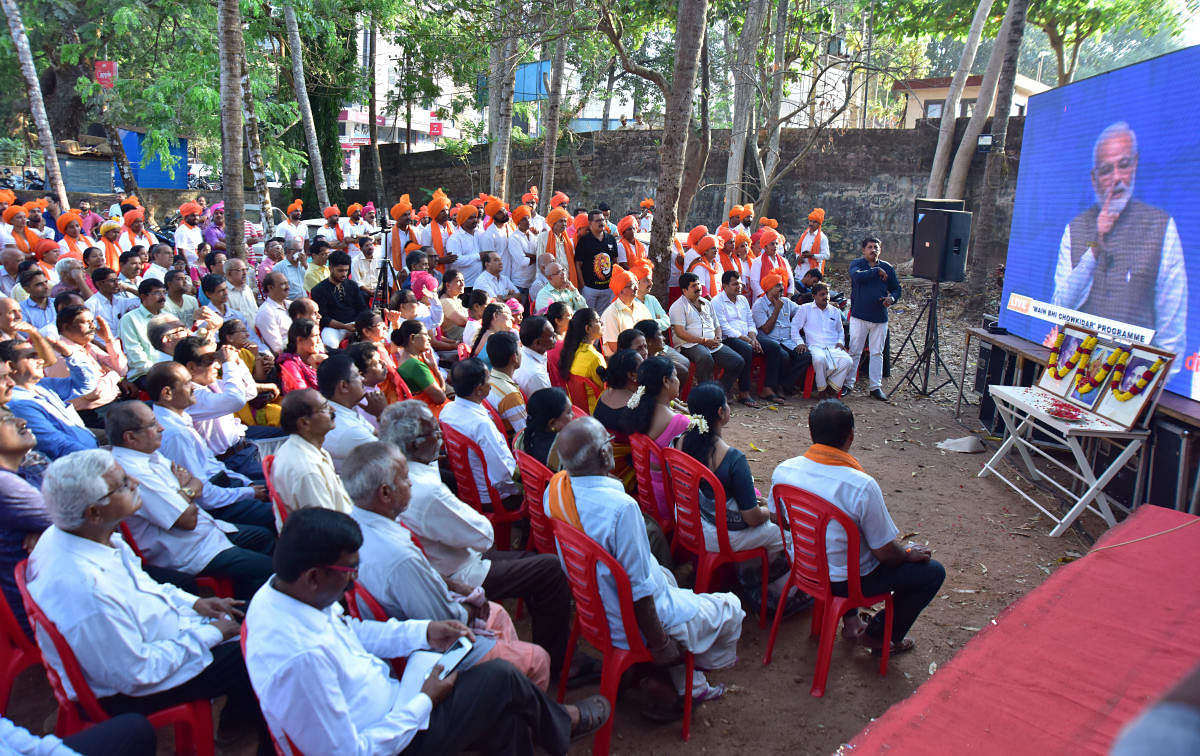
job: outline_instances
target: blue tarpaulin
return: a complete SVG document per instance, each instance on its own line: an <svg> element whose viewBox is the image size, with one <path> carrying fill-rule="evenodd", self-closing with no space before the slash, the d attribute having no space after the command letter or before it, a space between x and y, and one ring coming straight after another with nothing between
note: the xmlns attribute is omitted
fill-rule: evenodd
<svg viewBox="0 0 1200 756"><path fill-rule="evenodd" d="M174 177L169 174L156 155L142 168L142 145L145 135L134 131L119 130L122 142L136 180L141 187L159 189L186 189L188 174L187 140L180 138L169 152L178 159L172 168ZM121 188L122 182L114 160L113 168L115 186Z"/></svg>

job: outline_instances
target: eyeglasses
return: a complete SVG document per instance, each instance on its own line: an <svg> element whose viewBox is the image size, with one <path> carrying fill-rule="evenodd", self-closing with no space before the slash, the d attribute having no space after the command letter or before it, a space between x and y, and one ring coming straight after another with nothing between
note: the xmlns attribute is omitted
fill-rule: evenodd
<svg viewBox="0 0 1200 756"><path fill-rule="evenodd" d="M116 493L124 490L131 491L137 488L138 482L127 475L124 475L120 484L112 489L102 496L96 499L96 503L104 501Z"/></svg>

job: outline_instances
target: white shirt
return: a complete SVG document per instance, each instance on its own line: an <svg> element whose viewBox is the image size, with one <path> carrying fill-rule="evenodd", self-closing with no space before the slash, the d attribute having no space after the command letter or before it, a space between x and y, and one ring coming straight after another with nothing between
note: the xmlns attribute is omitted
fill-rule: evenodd
<svg viewBox="0 0 1200 756"><path fill-rule="evenodd" d="M228 306L241 313L247 322L253 322L259 307L253 288L249 283L244 283L240 288L228 283Z"/></svg>
<svg viewBox="0 0 1200 756"><path fill-rule="evenodd" d="M196 250L198 246L203 240L203 230L198 226L190 227L182 222L176 229L174 235L175 247L177 251L186 255L190 264L196 262Z"/></svg>
<svg viewBox="0 0 1200 756"><path fill-rule="evenodd" d="M515 233L515 229L511 223L499 224L493 222L483 233L480 244L480 251L494 251L503 256L508 245L508 238Z"/></svg>
<svg viewBox="0 0 1200 756"><path fill-rule="evenodd" d="M140 301L135 297L121 293L116 294L111 301L98 291L85 301L85 305L96 317L104 319L115 333L118 328L120 318L126 313L139 307Z"/></svg>
<svg viewBox="0 0 1200 756"><path fill-rule="evenodd" d="M363 236L369 236L372 230L371 226L366 221L362 219L357 223L352 223L348 217L347 217L339 219L339 225L347 238ZM351 254L361 254L360 244L349 242L346 250Z"/></svg>
<svg viewBox="0 0 1200 756"><path fill-rule="evenodd" d="M765 294L761 287L762 267L765 263L770 265L769 270L777 267L783 270L786 275L784 295L785 297L794 292L793 274L785 259L781 254L777 253L773 259L768 262L766 253L758 256L751 265L748 282L755 301Z"/></svg>
<svg viewBox="0 0 1200 756"><path fill-rule="evenodd" d="M726 292L722 290L712 301L712 306L718 321L726 338L739 338L752 332L756 337L756 328L748 301L744 296L738 295L736 302L730 300Z"/></svg>
<svg viewBox="0 0 1200 756"><path fill-rule="evenodd" d="M164 268L153 261L146 270L142 277L143 280L152 279L164 282L164 277L170 268Z"/></svg>
<svg viewBox="0 0 1200 756"><path fill-rule="evenodd" d="M508 237L505 249L500 251L503 258L503 270L507 272L513 282L520 288L528 288L536 277L537 271L536 264L528 259L527 254L535 252L536 248L536 234L531 232L527 234L517 230Z"/></svg>
<svg viewBox="0 0 1200 756"><path fill-rule="evenodd" d="M409 459L409 479L412 485L411 501L407 509L399 517L400 521L418 535L429 561L440 574L474 587L482 584L490 569L490 562L481 555L493 547L494 531L489 519L459 499L442 481L436 461L426 464Z"/></svg>
<svg viewBox="0 0 1200 756"><path fill-rule="evenodd" d="M538 390L552 386L548 370L548 357L521 344L522 357L520 366L514 371L513 378L528 398Z"/></svg>
<svg viewBox="0 0 1200 756"><path fill-rule="evenodd" d="M287 311L291 303L286 299L281 303L267 297L259 308L255 318L254 325L259 337L272 352L277 355L281 353L286 345L288 330L293 322Z"/></svg>
<svg viewBox="0 0 1200 756"><path fill-rule="evenodd" d="M509 278L502 273L497 277L485 269L474 280L472 287L483 290L496 299L506 299L517 288Z"/></svg>
<svg viewBox="0 0 1200 756"><path fill-rule="evenodd" d="M462 271L464 281L471 282L475 281L483 270L477 238L472 234L460 232L452 235L444 244L444 249L447 254L457 255L457 260L449 265L450 269Z"/></svg>
<svg viewBox="0 0 1200 756"><path fill-rule="evenodd" d="M379 273L383 258L377 249L373 249L373 256L369 259L360 251L353 254L351 260L351 279L360 286L373 291L378 283Z"/></svg>
<svg viewBox="0 0 1200 756"><path fill-rule="evenodd" d="M374 429L353 407L348 408L330 400L330 405L335 411L335 427L326 435L321 448L330 455L335 470L340 474L343 464L358 446L377 441Z"/></svg>
<svg viewBox="0 0 1200 756"><path fill-rule="evenodd" d="M146 229L144 228L141 234L136 235L132 235L129 229L123 228L118 239L118 246L122 252L129 251L134 246L145 246L147 250L159 242L157 238Z"/></svg>
<svg viewBox="0 0 1200 756"><path fill-rule="evenodd" d="M273 236L284 239L285 250L289 242L295 239L303 241L307 239L306 225L299 222L292 224L289 219L277 224L274 230Z"/></svg>
<svg viewBox="0 0 1200 756"><path fill-rule="evenodd" d="M254 596L245 615L246 667L266 722L279 741L286 735L301 753L313 754L395 754L405 749L419 731L428 727L433 703L424 693L406 695L402 688L419 690L420 680L415 678L427 671L427 666L410 663L401 682L391 678L391 668L382 658L403 657L427 647L428 621L364 622L347 617L336 601L322 611L279 592L268 580Z"/></svg>
<svg viewBox="0 0 1200 756"><path fill-rule="evenodd" d="M684 296L680 296L670 307L668 311L672 326L681 325L687 333L697 338L722 340L722 332L714 314L711 304L701 296L694 304ZM679 345L685 347L700 345L689 342Z"/></svg>
<svg viewBox="0 0 1200 756"><path fill-rule="evenodd" d="M234 414L249 401L257 396L257 388L252 375L240 358L236 357L222 365L222 378L207 386L202 386L193 382L192 386L195 403L187 409L196 430L205 440L214 454L224 454L230 447L245 439L246 427Z"/></svg>
<svg viewBox="0 0 1200 756"><path fill-rule="evenodd" d="M237 472L228 468L219 461L195 429L190 415L174 411L156 403L153 408L157 421L164 427L159 454L187 469L204 482L202 492L196 503L208 511L221 509L237 502L255 498L255 492L249 479ZM243 484L235 487L223 487L207 482L223 472L229 479Z"/></svg>
<svg viewBox="0 0 1200 756"><path fill-rule="evenodd" d="M432 239L433 229L436 224L431 222L420 227L417 232L420 245L433 247ZM452 224L448 224L438 226L443 244L443 250L448 252L446 245L457 229Z"/></svg>
<svg viewBox="0 0 1200 756"><path fill-rule="evenodd" d="M77 658L90 689L101 698L119 693L131 696L145 696L174 688L194 678L212 662L211 648L222 641L222 633L191 607L198 598L169 584L156 582L143 571L140 561L119 535L112 536L109 547L51 527L43 532L28 561L29 594L59 630ZM42 649L73 701L76 697L52 645L46 642Z"/></svg>
<svg viewBox="0 0 1200 756"><path fill-rule="evenodd" d="M809 270L815 268L819 269L830 256L828 235L822 229L818 232L819 236L805 229L798 243L794 249L797 260L794 276L797 281ZM801 257L802 252L813 251L813 257L806 259ZM813 242L819 237L818 247L813 250Z"/></svg>
<svg viewBox="0 0 1200 756"><path fill-rule="evenodd" d="M652 229L653 217L652 213L643 217L638 220L638 226L640 231L646 233L650 233Z"/></svg>
<svg viewBox="0 0 1200 756"><path fill-rule="evenodd" d="M803 343L817 347L832 347L844 344L845 336L839 309L828 304L823 310L817 306L815 302L809 302L798 307L792 317L791 324L792 339L798 343Z"/></svg>
<svg viewBox="0 0 1200 756"><path fill-rule="evenodd" d="M349 514L353 508L353 504L345 490L335 470L330 454L322 448L316 447L298 435L292 434L276 451L271 477L273 486L289 512L308 507L321 507Z"/></svg>
<svg viewBox="0 0 1200 756"><path fill-rule="evenodd" d="M203 508L198 508L196 528L189 530L173 527L190 503L178 492L179 484L167 459L158 452L148 454L122 447L113 447L112 452L127 474L140 480L141 508L125 520L146 562L155 566L195 575L203 570L219 553L233 547L226 534L237 530L235 525L217 522Z"/></svg>
<svg viewBox="0 0 1200 756"><path fill-rule="evenodd" d="M530 228L536 233L534 234L540 233L546 228L545 217L534 211L530 217Z"/></svg>
<svg viewBox="0 0 1200 756"><path fill-rule="evenodd" d="M490 482L502 498L521 492L521 487L513 480L517 470L515 460L503 436L497 428L485 408L480 404L458 396L443 408L438 419L477 443L485 458L487 469L487 480L485 481L481 470L474 468L475 477L480 498L485 504L491 501L486 483ZM491 502L498 506L500 502Z"/></svg>

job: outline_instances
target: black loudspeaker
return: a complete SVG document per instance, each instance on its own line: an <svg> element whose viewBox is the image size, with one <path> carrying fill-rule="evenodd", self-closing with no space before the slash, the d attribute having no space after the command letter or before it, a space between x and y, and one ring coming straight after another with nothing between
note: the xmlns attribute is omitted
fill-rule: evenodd
<svg viewBox="0 0 1200 756"><path fill-rule="evenodd" d="M968 212L940 210L918 212L918 220L913 232L914 246L914 259L913 274L917 277L939 282L964 281L971 225L972 214Z"/></svg>
<svg viewBox="0 0 1200 756"><path fill-rule="evenodd" d="M1200 457L1200 434L1191 429L1169 420L1154 418L1150 424L1151 440L1147 503L1188 512L1194 504L1190 499L1195 486L1196 475L1200 475L1198 462Z"/></svg>
<svg viewBox="0 0 1200 756"><path fill-rule="evenodd" d="M915 230L919 222L920 217L928 210L938 210L961 211L965 210L965 201L950 199L916 198L914 202L914 210L913 221L914 235L911 250L912 255L916 257L916 243Z"/></svg>

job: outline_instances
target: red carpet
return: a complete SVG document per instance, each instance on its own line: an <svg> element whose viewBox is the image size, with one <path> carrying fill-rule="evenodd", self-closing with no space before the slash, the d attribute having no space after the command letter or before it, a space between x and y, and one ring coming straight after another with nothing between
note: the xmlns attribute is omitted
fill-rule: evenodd
<svg viewBox="0 0 1200 756"><path fill-rule="evenodd" d="M917 691L860 732L843 752L857 754L1104 754L1122 727L1200 662L1200 517L1147 505L1104 536L1087 556L1058 570L1048 581L1005 611ZM1125 543L1183 525L1180 529L1133 543Z"/></svg>

